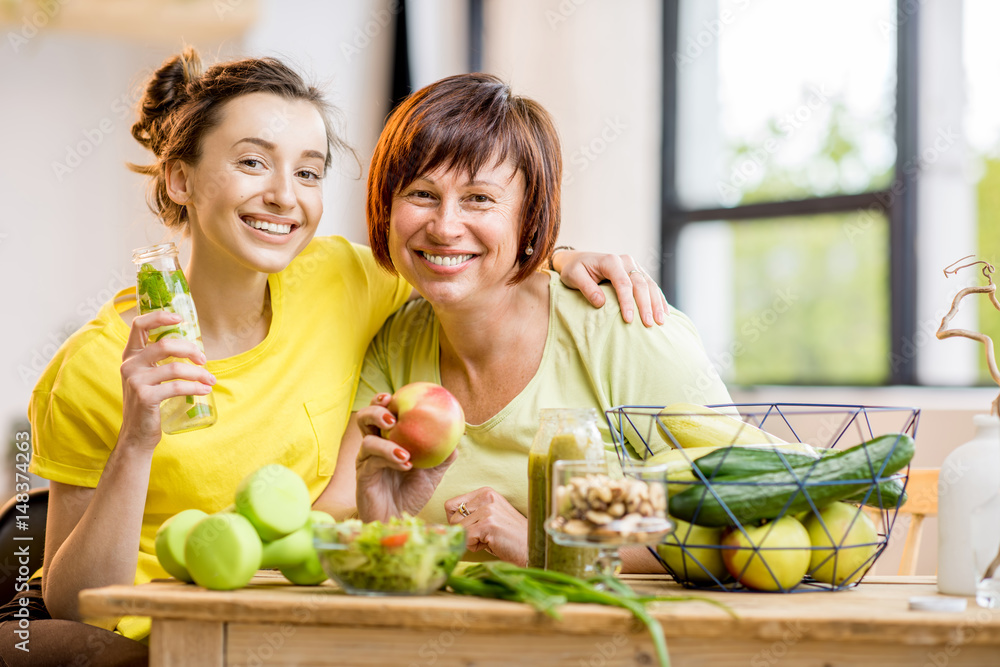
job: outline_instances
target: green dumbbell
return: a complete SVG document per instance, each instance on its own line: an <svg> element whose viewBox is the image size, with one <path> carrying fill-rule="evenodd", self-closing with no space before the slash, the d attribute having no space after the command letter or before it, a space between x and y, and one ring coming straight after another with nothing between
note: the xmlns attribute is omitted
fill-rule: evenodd
<svg viewBox="0 0 1000 667"><path fill-rule="evenodd" d="M208 515L199 509L190 509L182 511L166 520L157 531L155 539L155 552L158 560L163 568L173 577L181 581L189 583L193 581L186 567L184 553L186 539L188 533L193 526Z"/></svg>
<svg viewBox="0 0 1000 667"><path fill-rule="evenodd" d="M203 587L215 590L232 590L246 585L253 577L261 563L262 545L259 535L249 520L240 514L222 512L207 516L196 523L187 534L184 550L185 563L193 581Z"/></svg>
<svg viewBox="0 0 1000 667"><path fill-rule="evenodd" d="M319 561L313 542L312 524L317 523L333 523L334 519L324 511L312 510L306 525L289 535L264 545L261 568L277 567L290 582L297 585L318 585L328 578Z"/></svg>
<svg viewBox="0 0 1000 667"><path fill-rule="evenodd" d="M238 512L250 521L262 540L270 542L290 534L304 526L308 520L311 504L308 488L300 476L286 467L279 464L271 464L262 467L245 478L240 484L236 492L235 505Z"/></svg>

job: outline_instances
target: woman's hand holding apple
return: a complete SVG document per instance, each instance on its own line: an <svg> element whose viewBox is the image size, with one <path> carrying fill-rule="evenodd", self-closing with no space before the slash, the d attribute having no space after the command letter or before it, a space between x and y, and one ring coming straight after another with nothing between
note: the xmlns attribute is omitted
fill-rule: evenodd
<svg viewBox="0 0 1000 667"><path fill-rule="evenodd" d="M397 417L388 408L392 395L382 393L374 398L370 406L357 412L358 425L364 435L357 460L357 485L356 498L359 517L365 521L383 521L406 512L415 515L425 506L447 470L457 457L457 450L452 451L443 462L433 468L416 468L411 461L411 454L397 443L381 437L382 432L391 430L397 423Z"/></svg>
<svg viewBox="0 0 1000 667"><path fill-rule="evenodd" d="M455 497L445 502L445 510L451 524L460 523L466 530L467 547L469 551L485 551L502 560L521 566L526 566L528 556L527 537L527 519L521 514L500 494L490 487L483 487L472 492ZM465 514L461 511L464 506Z"/></svg>

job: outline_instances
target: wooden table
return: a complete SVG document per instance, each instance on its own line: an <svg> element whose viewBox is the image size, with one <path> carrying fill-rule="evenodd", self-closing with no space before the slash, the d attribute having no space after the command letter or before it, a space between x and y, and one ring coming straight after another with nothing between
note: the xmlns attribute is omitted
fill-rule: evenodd
<svg viewBox="0 0 1000 667"><path fill-rule="evenodd" d="M332 584L315 587L293 587L276 574L262 573L245 589L222 593L166 580L135 587L114 586L82 592L81 612L88 617L131 614L152 616L151 666L319 665L507 667L513 665L625 666L655 664L652 645L644 629L624 610L593 605L565 605L562 621L555 621L522 604L441 594L423 597L356 597L343 594ZM937 594L933 577L873 577L852 591L785 594L695 592L684 590L665 576L625 577L637 589L669 594L695 593L724 601L740 617L736 619L705 602L658 603L651 607L664 628L673 665L758 666L909 666L1000 665L1000 610L979 609L971 598L965 612L949 613L908 610L909 597Z"/></svg>

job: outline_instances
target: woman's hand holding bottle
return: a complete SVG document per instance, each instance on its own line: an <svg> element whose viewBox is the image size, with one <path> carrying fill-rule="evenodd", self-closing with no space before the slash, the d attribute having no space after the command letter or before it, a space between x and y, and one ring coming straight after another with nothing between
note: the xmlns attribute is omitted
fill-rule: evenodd
<svg viewBox="0 0 1000 667"><path fill-rule="evenodd" d="M183 318L178 314L165 311L157 311L135 317L123 355L121 370L123 394L123 422L118 442L152 449L161 439L160 405L163 400L178 396L208 395L216 380L204 366L207 361L205 355L194 342L180 338L164 338L148 344L150 331L161 327L179 324ZM180 359L187 359L193 363L185 363ZM162 363L172 358L177 361Z"/></svg>

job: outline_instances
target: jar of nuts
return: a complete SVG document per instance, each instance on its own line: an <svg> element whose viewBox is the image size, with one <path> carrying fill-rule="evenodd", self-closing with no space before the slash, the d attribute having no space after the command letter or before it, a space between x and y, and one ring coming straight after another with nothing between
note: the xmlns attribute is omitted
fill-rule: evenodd
<svg viewBox="0 0 1000 667"><path fill-rule="evenodd" d="M552 512L546 528L557 542L568 545L591 546L597 545L658 544L673 527L666 514L667 502L665 479L666 465L627 465L621 469L610 469L605 463L573 461L560 461L556 465L552 489Z"/></svg>

